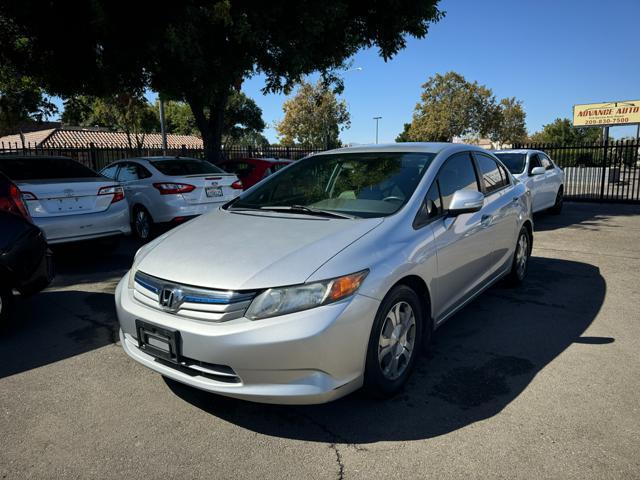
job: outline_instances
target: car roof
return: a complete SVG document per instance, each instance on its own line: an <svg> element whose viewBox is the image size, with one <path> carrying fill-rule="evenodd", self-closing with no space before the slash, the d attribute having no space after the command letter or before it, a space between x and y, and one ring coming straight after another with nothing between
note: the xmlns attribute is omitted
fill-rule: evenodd
<svg viewBox="0 0 640 480"><path fill-rule="evenodd" d="M462 150L467 151L471 150L483 152L488 152L488 150L482 148L474 145L459 143L435 142L403 142L401 143L379 144L363 145L340 148L324 152L320 152L316 155L343 153L363 153L392 152L405 153L409 152L422 153L432 153L437 154L447 151L451 153Z"/></svg>
<svg viewBox="0 0 640 480"><path fill-rule="evenodd" d="M121 159L117 161L136 160L158 161L181 160L203 160L198 158L183 156L144 156L140 157Z"/></svg>
<svg viewBox="0 0 640 480"><path fill-rule="evenodd" d="M532 149L503 149L501 150L497 150L493 152L494 154L505 153L521 153L523 154L531 152L543 153L538 150Z"/></svg>
<svg viewBox="0 0 640 480"><path fill-rule="evenodd" d="M239 158L228 159L221 162L222 164L226 163L247 162L258 162L274 164L275 163L283 163L287 164L295 162L289 159L281 159L270 157L263 158L257 157L243 157Z"/></svg>

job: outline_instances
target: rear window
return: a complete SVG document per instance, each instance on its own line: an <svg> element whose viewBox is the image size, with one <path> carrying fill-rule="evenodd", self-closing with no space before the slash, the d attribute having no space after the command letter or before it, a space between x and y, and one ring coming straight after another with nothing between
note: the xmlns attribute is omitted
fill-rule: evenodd
<svg viewBox="0 0 640 480"><path fill-rule="evenodd" d="M496 153L496 155L512 174L518 174L523 172L525 167L526 154L522 153Z"/></svg>
<svg viewBox="0 0 640 480"><path fill-rule="evenodd" d="M0 158L0 170L10 178L15 181L26 180L41 180L54 179L77 178L88 178L99 177L100 175L89 168L69 158L43 157Z"/></svg>
<svg viewBox="0 0 640 480"><path fill-rule="evenodd" d="M150 162L155 168L163 174L169 176L180 176L206 174L212 174L225 173L223 170L207 161L195 159L172 159L170 160L158 160Z"/></svg>

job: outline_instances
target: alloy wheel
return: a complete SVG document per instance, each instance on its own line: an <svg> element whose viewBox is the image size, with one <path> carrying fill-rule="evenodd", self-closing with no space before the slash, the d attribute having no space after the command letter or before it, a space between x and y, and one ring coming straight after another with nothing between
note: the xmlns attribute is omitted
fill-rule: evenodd
<svg viewBox="0 0 640 480"><path fill-rule="evenodd" d="M140 209L136 213L135 220L135 224L136 232L139 238L143 239L147 239L149 236L151 227L150 222L149 216L145 210Z"/></svg>
<svg viewBox="0 0 640 480"><path fill-rule="evenodd" d="M517 248L516 253L516 271L519 279L523 279L525 275L526 271L529 252L529 242L528 235L524 232L522 232L518 240Z"/></svg>
<svg viewBox="0 0 640 480"><path fill-rule="evenodd" d="M378 360L383 376L390 380L394 380L400 377L404 373L408 366L412 357L415 345L416 329L416 318L412 307L406 301L400 301L392 306L386 316L380 334L378 345Z"/></svg>

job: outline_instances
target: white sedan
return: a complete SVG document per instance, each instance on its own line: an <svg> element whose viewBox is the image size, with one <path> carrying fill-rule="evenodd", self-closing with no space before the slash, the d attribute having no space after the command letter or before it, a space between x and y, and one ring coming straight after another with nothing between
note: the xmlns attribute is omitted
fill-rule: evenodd
<svg viewBox="0 0 640 480"><path fill-rule="evenodd" d="M564 184L565 176L563 170L554 163L546 153L537 150L523 149L516 150L501 150L494 153L518 180L524 183L531 192L533 200L533 213L549 209L552 213L559 214L563 204Z"/></svg>
<svg viewBox="0 0 640 480"><path fill-rule="evenodd" d="M143 241L148 240L155 224L175 225L207 212L237 197L242 191L243 187L237 176L226 172L207 161L186 157L164 156L123 159L109 165L100 172L103 176L116 180L122 185L131 209L131 216L134 234Z"/></svg>

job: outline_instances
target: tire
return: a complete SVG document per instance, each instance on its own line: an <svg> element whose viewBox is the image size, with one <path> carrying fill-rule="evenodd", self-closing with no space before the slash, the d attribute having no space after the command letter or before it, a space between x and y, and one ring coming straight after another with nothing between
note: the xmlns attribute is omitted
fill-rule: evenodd
<svg viewBox="0 0 640 480"><path fill-rule="evenodd" d="M376 315L370 336L364 376L364 388L367 393L378 398L386 398L392 396L402 389L410 375L423 342L422 332L424 323L420 299L413 289L405 285L398 285L391 290L381 304ZM400 324L395 323L400 316Z"/></svg>
<svg viewBox="0 0 640 480"><path fill-rule="evenodd" d="M143 242L148 242L151 238L154 227L154 223L152 218L148 211L143 207L139 205L133 208L132 229L136 238Z"/></svg>
<svg viewBox="0 0 640 480"><path fill-rule="evenodd" d="M521 285L526 276L532 247L532 240L528 229L524 225L520 230L517 241L511 269L507 277L507 281L510 285L515 286Z"/></svg>
<svg viewBox="0 0 640 480"><path fill-rule="evenodd" d="M557 193L556 198L554 205L549 209L550 213L557 215L561 213L563 205L563 188L561 185Z"/></svg>
<svg viewBox="0 0 640 480"><path fill-rule="evenodd" d="M13 300L12 295L10 290L0 287L0 331L5 329L9 327L10 321L10 315L12 307Z"/></svg>

